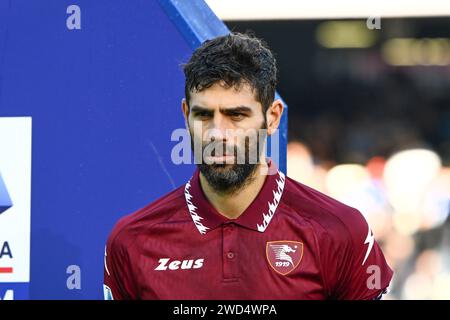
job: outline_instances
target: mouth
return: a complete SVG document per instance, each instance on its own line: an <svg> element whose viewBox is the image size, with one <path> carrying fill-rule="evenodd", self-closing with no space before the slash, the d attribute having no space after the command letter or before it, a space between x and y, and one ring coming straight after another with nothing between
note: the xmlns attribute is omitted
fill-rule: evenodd
<svg viewBox="0 0 450 320"><path fill-rule="evenodd" d="M204 160L206 164L234 164L235 160L235 156L233 155L223 155L219 156L205 156Z"/></svg>

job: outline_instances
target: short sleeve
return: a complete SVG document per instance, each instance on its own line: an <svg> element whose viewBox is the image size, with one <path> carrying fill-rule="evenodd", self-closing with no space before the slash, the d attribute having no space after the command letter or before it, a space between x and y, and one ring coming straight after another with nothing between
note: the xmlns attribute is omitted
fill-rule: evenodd
<svg viewBox="0 0 450 320"><path fill-rule="evenodd" d="M111 236L110 237L105 248L104 267L104 281L103 288L105 300L122 300L137 299L137 295L135 291L132 271L131 273L129 252L124 242L119 242L120 238Z"/></svg>
<svg viewBox="0 0 450 320"><path fill-rule="evenodd" d="M393 271L389 266L380 247L376 241L370 227L364 217L358 210L352 208L347 211L343 220L343 228L340 229L340 234L333 237L329 243L332 248L328 248L327 252L329 252L332 258L327 259L328 263L327 270L333 269L328 273L333 275L333 279L328 282L332 285L330 291L334 299L355 300L366 300L377 299L388 288L393 276Z"/></svg>

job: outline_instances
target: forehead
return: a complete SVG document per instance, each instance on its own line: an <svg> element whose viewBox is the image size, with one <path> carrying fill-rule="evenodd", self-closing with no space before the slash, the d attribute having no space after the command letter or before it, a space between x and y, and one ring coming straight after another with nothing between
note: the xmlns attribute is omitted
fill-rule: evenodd
<svg viewBox="0 0 450 320"><path fill-rule="evenodd" d="M255 92L248 83L244 83L238 87L227 87L222 83L217 82L210 87L199 92L195 91L191 92L189 104L192 105L198 105L207 108L213 109L226 108L230 108L238 106L247 106L253 108L261 108L261 104L256 99Z"/></svg>

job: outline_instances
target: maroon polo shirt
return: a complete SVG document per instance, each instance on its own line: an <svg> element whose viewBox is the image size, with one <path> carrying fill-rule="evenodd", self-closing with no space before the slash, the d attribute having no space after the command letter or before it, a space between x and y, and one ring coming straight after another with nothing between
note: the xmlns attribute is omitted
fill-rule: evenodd
<svg viewBox="0 0 450 320"><path fill-rule="evenodd" d="M201 188L198 168L189 182L136 212L121 219L116 225L107 242L105 257L104 284L105 298L116 299L375 299L388 287L393 274L365 219L360 212L287 177L270 162L269 167L270 172L259 194L245 211L236 219L228 219L220 214L207 200Z"/></svg>

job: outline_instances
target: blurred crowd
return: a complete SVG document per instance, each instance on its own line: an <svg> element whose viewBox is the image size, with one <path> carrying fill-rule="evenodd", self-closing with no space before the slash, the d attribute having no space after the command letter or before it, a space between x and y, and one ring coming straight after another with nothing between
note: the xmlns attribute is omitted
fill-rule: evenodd
<svg viewBox="0 0 450 320"><path fill-rule="evenodd" d="M446 100L447 90L430 97L408 83L406 77L394 77L381 82L385 87L376 89L380 94L371 96L371 90L362 90L363 81L349 86L351 92L336 93L334 101L322 101L326 105L331 102L335 107L315 117L291 117L289 126L297 128L290 135L287 154L288 160L287 169L290 176L360 210L372 227L375 237L382 247L390 266L396 271L388 299L450 299L450 99ZM342 83L331 88L323 87L324 92L331 92L342 87ZM337 97L351 98L351 102L343 100ZM340 103L347 103L346 107L339 108Z"/></svg>
<svg viewBox="0 0 450 320"><path fill-rule="evenodd" d="M425 149L413 149L401 151L386 159L380 156L373 157L364 164L346 163L331 165L327 163L315 163L309 148L305 144L298 141L293 141L288 144L287 159L287 168L289 176L360 210L372 228L376 239L382 247L389 265L396 271L387 299L450 299L450 222L449 218L450 204L450 167L443 166L440 158L435 152Z"/></svg>
<svg viewBox="0 0 450 320"><path fill-rule="evenodd" d="M376 239L382 247L389 264L396 271L387 299L450 299L450 91L450 41L444 38L388 41L393 34L412 34L419 31L420 22L402 23L403 28L399 28L399 22L385 23L377 45L364 49L331 49L317 46L311 56L312 63L307 84L298 90L302 93L293 105L289 105L289 141L287 155L287 170L289 176L360 210L372 228ZM404 51L405 44L412 44L411 48L419 50L418 56L425 61L434 61L436 44L441 45L439 65L421 62L417 59L407 66L392 65L384 53L384 43L389 43L389 50L398 49L402 60L409 51ZM426 30L436 37L448 36L445 29L428 20Z"/></svg>

